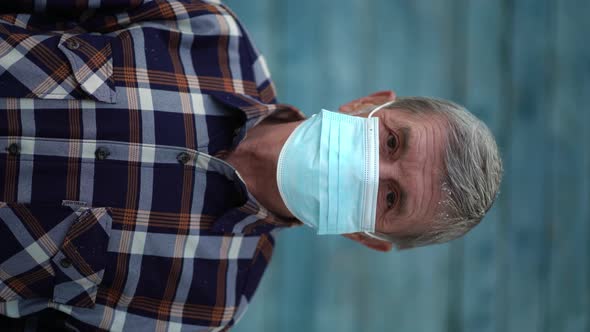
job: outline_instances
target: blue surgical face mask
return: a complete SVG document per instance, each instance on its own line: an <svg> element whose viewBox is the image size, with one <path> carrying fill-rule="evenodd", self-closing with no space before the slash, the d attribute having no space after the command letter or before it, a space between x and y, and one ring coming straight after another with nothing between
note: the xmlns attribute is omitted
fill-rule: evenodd
<svg viewBox="0 0 590 332"><path fill-rule="evenodd" d="M301 123L289 136L280 153L277 168L277 181L280 194L286 206L293 215L306 224L317 229L318 234L338 234L364 232L368 235L381 239L379 235L374 235L379 175L379 121L372 114L388 104L386 103L372 111L368 118L365 118L324 110Z"/></svg>

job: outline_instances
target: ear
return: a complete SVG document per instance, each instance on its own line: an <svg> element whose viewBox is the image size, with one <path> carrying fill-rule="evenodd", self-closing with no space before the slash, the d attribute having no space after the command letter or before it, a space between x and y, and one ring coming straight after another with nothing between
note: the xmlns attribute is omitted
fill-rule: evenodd
<svg viewBox="0 0 590 332"><path fill-rule="evenodd" d="M366 236L361 233L350 233L348 234L342 234L343 236L360 243L372 249L383 252L387 252L392 250L393 244L389 242L383 241Z"/></svg>
<svg viewBox="0 0 590 332"><path fill-rule="evenodd" d="M351 113L360 109L373 105L378 105L383 104L389 101L394 101L396 98L396 93L390 90L376 92L367 96L356 99L345 104L339 107L339 111L343 113Z"/></svg>

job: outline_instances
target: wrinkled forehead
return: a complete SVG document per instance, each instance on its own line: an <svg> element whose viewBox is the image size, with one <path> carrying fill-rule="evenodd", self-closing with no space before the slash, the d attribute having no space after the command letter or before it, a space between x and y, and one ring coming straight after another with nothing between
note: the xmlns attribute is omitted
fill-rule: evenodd
<svg viewBox="0 0 590 332"><path fill-rule="evenodd" d="M430 227L431 221L438 219L441 213L445 214L444 203L447 197L444 190L444 184L447 180L447 174L445 160L447 149L448 123L445 117L440 114L431 112L416 112L395 108L379 110L375 115L382 113L379 117L385 131L390 129L402 134L401 140L407 140L407 151L390 162L399 164L392 168L400 173L391 174L407 192L407 212L399 216L407 219L407 227L414 233L420 233ZM388 159L384 155L384 163Z"/></svg>

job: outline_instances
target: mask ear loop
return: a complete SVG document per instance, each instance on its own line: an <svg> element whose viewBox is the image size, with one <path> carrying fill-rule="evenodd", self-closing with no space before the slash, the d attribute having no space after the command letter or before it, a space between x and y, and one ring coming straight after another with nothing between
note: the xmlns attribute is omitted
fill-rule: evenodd
<svg viewBox="0 0 590 332"><path fill-rule="evenodd" d="M368 118L372 117L373 113L374 113L380 110L385 107L390 105L396 101L394 99L393 101L389 101L383 104L378 106L373 110L370 112Z"/></svg>
<svg viewBox="0 0 590 332"><path fill-rule="evenodd" d="M378 234L366 231L363 232L363 233L368 236L375 239L382 241L389 242L393 243L393 240L389 237L385 235Z"/></svg>
<svg viewBox="0 0 590 332"><path fill-rule="evenodd" d="M372 232L364 231L363 233L368 236L375 239L383 241L392 242L393 242L390 238L384 235L379 234ZM374 113L380 110L385 107L390 105L396 101L394 99L393 101L389 101L383 104L378 106L370 112L368 118L371 118Z"/></svg>

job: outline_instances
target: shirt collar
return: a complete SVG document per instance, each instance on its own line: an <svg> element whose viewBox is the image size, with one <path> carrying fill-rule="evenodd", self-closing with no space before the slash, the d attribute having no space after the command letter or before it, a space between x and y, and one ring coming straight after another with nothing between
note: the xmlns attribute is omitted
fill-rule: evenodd
<svg viewBox="0 0 590 332"><path fill-rule="evenodd" d="M231 166L219 158L220 154L208 162L209 169L219 172L235 183L237 191L241 193L241 204L229 210L218 218L211 229L216 232L250 235L254 235L266 233L276 228L283 228L304 225L301 221L294 219L285 219L273 213L260 204L256 199L247 189L245 182ZM290 122L305 119L305 114L293 106L285 104L265 104L245 94L212 92L211 95L219 101L227 105L238 109L244 113L246 120L239 133L234 139L233 145L237 146L245 136L245 132L266 118L271 117L278 121Z"/></svg>
<svg viewBox="0 0 590 332"><path fill-rule="evenodd" d="M258 202L250 192L246 191L247 198L245 203L229 210L220 216L213 224L212 229L215 232L250 235L257 235L269 232L276 228L285 228L303 225L302 222L296 219L285 219L280 217L268 210ZM240 179L239 185L245 186Z"/></svg>
<svg viewBox="0 0 590 332"><path fill-rule="evenodd" d="M282 228L302 225L303 223L296 219L285 219L273 213L260 204L247 188L246 184L234 168L229 164L223 160L212 156L202 156L200 159L202 164L206 166L207 170L219 173L232 181L235 187L236 196L228 199L235 199L236 203L235 207L228 210L216 219L212 227L212 231L217 232L248 235L256 235L269 232L276 228Z"/></svg>

